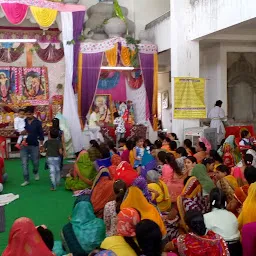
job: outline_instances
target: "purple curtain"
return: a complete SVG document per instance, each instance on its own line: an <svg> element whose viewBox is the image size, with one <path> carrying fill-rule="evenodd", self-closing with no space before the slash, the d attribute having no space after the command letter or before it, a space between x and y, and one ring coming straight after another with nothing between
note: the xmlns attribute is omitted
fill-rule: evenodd
<svg viewBox="0 0 256 256"><path fill-rule="evenodd" d="M146 89L147 96L149 105L149 117L150 121L152 124L153 126L153 121L152 108L153 102L154 84L154 55L152 54L146 54L140 53L140 63L144 81Z"/></svg>
<svg viewBox="0 0 256 256"><path fill-rule="evenodd" d="M73 77L72 81L73 87L74 89L77 82L77 76L78 58L80 45L79 36L80 36L83 29L83 25L85 13L85 11L77 11L79 12L74 12L72 13L73 17L73 38L75 41L76 42L74 46L74 60L73 73Z"/></svg>
<svg viewBox="0 0 256 256"><path fill-rule="evenodd" d="M0 51L0 61L7 63L11 63L19 59L24 52L25 47L24 43L22 43L16 48L1 48Z"/></svg>
<svg viewBox="0 0 256 256"><path fill-rule="evenodd" d="M103 57L103 52L99 52L101 53L83 54L82 71L82 75L81 96L81 117L83 121L84 122L92 104L97 87L100 75L101 68Z"/></svg>
<svg viewBox="0 0 256 256"><path fill-rule="evenodd" d="M56 63L60 61L64 56L64 48L62 48L56 49L54 44L51 44L51 43L46 47L48 48L42 49L38 43L36 43L35 45L34 43L35 49L35 50L37 54L41 60L47 63Z"/></svg>

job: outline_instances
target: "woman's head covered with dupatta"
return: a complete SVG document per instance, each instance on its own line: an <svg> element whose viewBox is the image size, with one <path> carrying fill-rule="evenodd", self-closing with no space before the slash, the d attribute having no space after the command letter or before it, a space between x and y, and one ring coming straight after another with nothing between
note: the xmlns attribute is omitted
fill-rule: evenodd
<svg viewBox="0 0 256 256"><path fill-rule="evenodd" d="M13 225L10 232L9 238L8 245L2 255L5 256L14 256L18 255L27 256L53 256L53 253L48 249L46 245L43 241L34 224L30 219L23 217L16 220Z"/></svg>
<svg viewBox="0 0 256 256"><path fill-rule="evenodd" d="M239 216L238 220L240 228L244 225L248 223L256 222L256 182L250 185L247 198L246 199L243 204L242 211Z"/></svg>
<svg viewBox="0 0 256 256"><path fill-rule="evenodd" d="M114 176L114 180L122 180L126 183L127 187L131 186L134 181L138 176L138 174L132 167L128 162L124 162L124 161L118 165Z"/></svg>
<svg viewBox="0 0 256 256"><path fill-rule="evenodd" d="M134 208L140 213L142 221L144 219L149 219L157 223L160 228L163 237L166 236L166 229L160 214L156 208L150 203L147 200L140 189L134 186L133 186L128 189L128 192L121 205L121 210L127 208Z"/></svg>
<svg viewBox="0 0 256 256"><path fill-rule="evenodd" d="M149 192L146 179L141 176L140 176L136 178L133 183L133 186L135 186L139 188L141 190L148 201L151 202L151 197L152 197L150 192Z"/></svg>
<svg viewBox="0 0 256 256"><path fill-rule="evenodd" d="M209 176L208 176L206 168L203 164L196 164L192 171L192 176L195 176L198 180L202 186L203 190L207 193L211 193L210 192L215 186L213 182Z"/></svg>
<svg viewBox="0 0 256 256"><path fill-rule="evenodd" d="M126 237L135 237L136 235L135 230L136 226L140 221L140 215L137 210L136 210L133 208L125 208L121 210L117 216L117 231L119 235Z"/></svg>
<svg viewBox="0 0 256 256"><path fill-rule="evenodd" d="M81 246L84 252L88 253L100 246L100 245L105 238L106 234L106 230L104 222L102 219L96 217L91 203L87 201L82 201L77 203L72 213L72 217L70 223L65 226L62 231L63 243L65 248L67 252L77 254L81 251L77 250Z"/></svg>
<svg viewBox="0 0 256 256"><path fill-rule="evenodd" d="M94 211L97 217L102 217L103 215L103 211L105 204L115 199L115 195L113 187L114 183L114 182L111 178L107 168L102 168L96 177L94 181L93 188L92 186L91 200L92 206L93 204Z"/></svg>

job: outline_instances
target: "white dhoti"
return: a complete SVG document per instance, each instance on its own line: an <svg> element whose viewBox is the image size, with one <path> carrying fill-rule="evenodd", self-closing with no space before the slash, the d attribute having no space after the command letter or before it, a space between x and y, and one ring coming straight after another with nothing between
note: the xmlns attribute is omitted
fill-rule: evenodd
<svg viewBox="0 0 256 256"><path fill-rule="evenodd" d="M223 123L221 119L225 117L225 113L223 109L217 106L215 106L210 112L208 116L211 120L210 128L216 128L217 130L217 144L220 145L221 145L222 140L225 139L225 128Z"/></svg>
<svg viewBox="0 0 256 256"><path fill-rule="evenodd" d="M97 141L104 142L104 139L102 133L100 132L101 130L102 129L98 126L90 126L89 125L88 130L90 137L91 140L95 140Z"/></svg>

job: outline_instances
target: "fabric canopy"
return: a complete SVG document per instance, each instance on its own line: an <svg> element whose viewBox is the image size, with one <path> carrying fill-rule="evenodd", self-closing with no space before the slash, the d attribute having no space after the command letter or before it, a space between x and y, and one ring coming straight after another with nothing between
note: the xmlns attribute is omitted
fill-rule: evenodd
<svg viewBox="0 0 256 256"><path fill-rule="evenodd" d="M45 0L0 0L0 3L4 13L9 22L16 25L22 23L26 17L29 7L34 18L41 28L47 28L51 26L55 22L58 12L80 12L85 13L85 7L81 5L75 5L65 4L58 2L53 2ZM79 25L80 27L80 22Z"/></svg>
<svg viewBox="0 0 256 256"><path fill-rule="evenodd" d="M36 21L39 25L40 27L45 28L50 27L55 21L58 13L57 10L50 9L46 8L43 8L32 6L30 8L32 14Z"/></svg>
<svg viewBox="0 0 256 256"><path fill-rule="evenodd" d="M1 5L2 9L5 14L6 17L10 23L17 25L21 23L22 23L25 18L27 14L28 8L28 6L23 4L17 3L9 4L11 3L4 3L2 4Z"/></svg>

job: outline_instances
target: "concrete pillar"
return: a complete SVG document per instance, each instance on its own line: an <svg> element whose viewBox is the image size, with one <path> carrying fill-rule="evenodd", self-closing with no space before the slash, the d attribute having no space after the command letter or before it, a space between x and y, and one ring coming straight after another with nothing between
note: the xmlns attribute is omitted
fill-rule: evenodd
<svg viewBox="0 0 256 256"><path fill-rule="evenodd" d="M191 14L190 8L191 8L189 0L170 0L171 6L171 67L172 85L174 85L174 77L199 77L199 65L200 60L199 55L199 41L189 41L189 34L192 23L190 14ZM180 140L183 140L184 136L184 129L192 127L199 127L200 123L198 119L184 120L186 119L173 119L172 126L172 131L175 132ZM171 91L173 107L174 107L174 86L171 86ZM172 116L174 115L174 111L172 111Z"/></svg>

